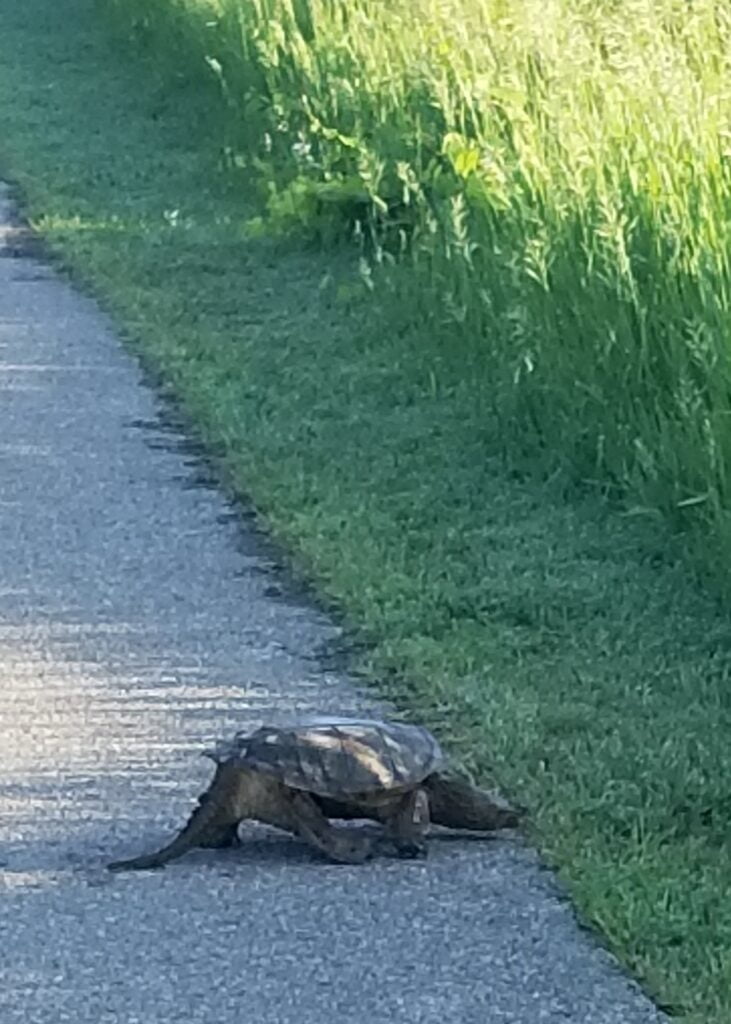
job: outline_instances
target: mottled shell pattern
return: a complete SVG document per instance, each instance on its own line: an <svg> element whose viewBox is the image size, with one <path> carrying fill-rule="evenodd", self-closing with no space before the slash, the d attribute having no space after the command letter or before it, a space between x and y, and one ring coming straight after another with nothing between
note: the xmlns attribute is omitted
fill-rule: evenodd
<svg viewBox="0 0 731 1024"><path fill-rule="evenodd" d="M364 719L331 717L302 719L293 724L264 726L249 734L237 733L232 742L223 742L206 754L220 763L235 758L246 768L272 775L290 787L333 798L373 793L416 786L443 764L443 756L437 740L423 727L411 724Z"/></svg>

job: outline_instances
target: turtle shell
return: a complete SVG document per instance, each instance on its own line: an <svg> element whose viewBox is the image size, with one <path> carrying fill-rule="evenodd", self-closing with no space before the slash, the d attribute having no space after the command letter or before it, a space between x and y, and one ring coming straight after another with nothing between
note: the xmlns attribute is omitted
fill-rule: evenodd
<svg viewBox="0 0 731 1024"><path fill-rule="evenodd" d="M418 725L353 718L312 718L289 725L264 726L248 736L237 734L236 741L239 749L236 755L247 768L273 775L288 786L332 798L371 794L418 785L442 764L443 756L437 741L429 731Z"/></svg>

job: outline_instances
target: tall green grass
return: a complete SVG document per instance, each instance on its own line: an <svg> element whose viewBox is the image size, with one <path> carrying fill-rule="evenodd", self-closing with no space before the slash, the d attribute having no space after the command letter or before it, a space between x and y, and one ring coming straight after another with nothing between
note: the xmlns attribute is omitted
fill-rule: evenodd
<svg viewBox="0 0 731 1024"><path fill-rule="evenodd" d="M186 74L213 74L221 84L222 154L229 163L255 169L268 193L272 225L327 234L347 226L365 240L363 268L368 285L390 288L447 345L462 345L471 372L485 373L486 402L502 421L511 446L523 446L551 470L561 466L577 479L611 487L628 497L635 511L670 515L717 560L731 551L731 461L729 340L731 141L730 9L718 0L252 0L98 0L138 39L154 40L161 58Z"/></svg>
<svg viewBox="0 0 731 1024"><path fill-rule="evenodd" d="M520 118L498 122L506 140L514 130L510 182L488 194L474 123L447 123L442 108L424 103L418 141L423 159L411 190L393 189L386 172L372 189L343 141L305 132L310 119L291 101L305 139L277 129L266 75L281 74L256 56L241 61L242 37L210 7L157 5L104 7L146 59L120 55L120 40L92 12L102 0L0 0L0 161L5 175L22 187L32 219L67 266L101 298L146 364L159 372L214 453L233 492L248 495L302 573L340 608L358 646L350 662L380 684L378 690L437 729L447 748L483 781L494 779L531 808L531 835L550 864L559 867L579 910L649 990L692 1024L727 1024L731 1018L731 903L723 898L731 872L729 777L731 773L731 656L727 607L692 584L677 560L669 529L610 512L592 494L565 504L560 487L515 478L499 464L495 414L510 457L523 445L550 470L563 462L579 478L623 484L643 510L664 508L705 526L723 524L723 489L710 499L703 437L723 451L721 415L725 381L721 248L722 217L687 219L674 235L646 189L646 219L627 223L633 261L621 263L605 232L589 230L578 214L601 221L618 167L590 161L572 193L558 133L543 139L557 183L531 194ZM244 220L263 210L250 191L256 179L270 198L266 230L298 228L325 236L359 222L365 286L351 278L358 254L245 237ZM552 115L585 130L568 101L581 96L575 74ZM697 186L675 200L708 197L708 182L692 164L678 166ZM678 416L680 365L701 397ZM683 471L698 474L683 491L666 465L672 451ZM385 130L373 121L369 144L386 150ZM424 20L387 44L411 45ZM630 196L635 164L625 163L622 186ZM625 451L615 469L596 452ZM723 164L718 162L716 214L722 203ZM614 103L609 89L594 89L595 102ZM395 148L409 140L399 123L391 139ZM662 454L666 477L650 472ZM561 54L579 39L566 31ZM530 20L541 47L549 36ZM218 148L230 171L217 174ZM326 155L344 153L338 171Z"/></svg>

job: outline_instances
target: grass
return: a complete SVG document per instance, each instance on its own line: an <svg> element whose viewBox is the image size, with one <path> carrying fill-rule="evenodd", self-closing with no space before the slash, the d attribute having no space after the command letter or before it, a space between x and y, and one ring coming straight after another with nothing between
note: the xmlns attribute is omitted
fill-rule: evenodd
<svg viewBox="0 0 731 1024"><path fill-rule="evenodd" d="M20 184L34 220L74 275L102 299L145 362L161 374L218 458L229 487L252 497L261 516L290 552L295 565L345 617L357 644L356 666L403 706L438 728L452 752L480 777L493 776L534 811L536 842L566 880L578 909L656 998L690 1023L725 1024L731 1015L731 905L724 899L731 872L728 831L730 805L731 639L727 612L695 583L662 516L619 514L589 491L568 490L565 475L545 482L524 472L520 427L513 438L491 390L491 365L472 342L387 290L366 288L351 248L323 250L251 230L262 213L256 170L220 160L220 133L231 131L228 113L218 118L218 85L197 76L158 74L155 50L130 52L103 30L93 0L0 2L0 169Z"/></svg>
<svg viewBox="0 0 731 1024"><path fill-rule="evenodd" d="M506 5L505 0L250 0L99 0L105 14L153 44L157 61L204 75L220 86L220 108L228 114L219 142L229 161L257 173L267 192L270 221L327 235L349 220L371 238L377 260L407 246L413 267L407 276L380 275L379 285L401 288L400 300L452 343L465 336L489 369L493 407L509 434L511 450L521 443L549 467L611 486L638 507L661 514L685 533L686 545L713 570L731 557L731 463L729 330L730 248L731 12L717 0L524 0Z"/></svg>

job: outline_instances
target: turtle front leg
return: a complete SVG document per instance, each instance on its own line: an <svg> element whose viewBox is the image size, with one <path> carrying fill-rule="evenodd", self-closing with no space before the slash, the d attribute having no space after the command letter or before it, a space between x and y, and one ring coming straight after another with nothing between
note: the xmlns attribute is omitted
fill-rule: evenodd
<svg viewBox="0 0 731 1024"><path fill-rule="evenodd" d="M406 859L423 858L427 856L427 844L426 839L430 822L430 810L428 796L424 789L417 788L401 797L389 810L388 816L384 820L386 839L395 849L397 856Z"/></svg>
<svg viewBox="0 0 731 1024"><path fill-rule="evenodd" d="M290 791L290 809L291 827L300 837L323 853L332 860L340 863L359 864L370 858L374 851L374 842L372 837L359 834L351 829L332 825L309 794L301 791Z"/></svg>

